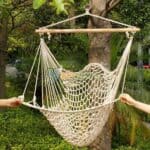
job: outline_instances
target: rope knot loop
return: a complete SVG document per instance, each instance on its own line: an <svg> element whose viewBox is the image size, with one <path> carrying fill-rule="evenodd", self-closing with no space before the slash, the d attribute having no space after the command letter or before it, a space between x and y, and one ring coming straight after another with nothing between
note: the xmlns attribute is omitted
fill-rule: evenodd
<svg viewBox="0 0 150 150"><path fill-rule="evenodd" d="M133 37L135 33L136 32L125 32L127 38L129 39Z"/></svg>
<svg viewBox="0 0 150 150"><path fill-rule="evenodd" d="M48 38L49 42L51 39L51 35L48 31L47 33Z"/></svg>

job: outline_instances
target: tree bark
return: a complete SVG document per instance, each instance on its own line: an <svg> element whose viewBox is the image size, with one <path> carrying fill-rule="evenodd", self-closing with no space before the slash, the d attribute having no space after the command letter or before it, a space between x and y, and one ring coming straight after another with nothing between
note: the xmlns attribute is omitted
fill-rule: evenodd
<svg viewBox="0 0 150 150"><path fill-rule="evenodd" d="M110 51L109 42L111 35L110 33L99 34L99 33L97 34L89 34L90 45L89 52L89 63L97 62L100 63L107 68L110 69ZM108 121L104 127L101 133L89 147L90 150L111 150L111 149L112 129L115 121L113 113L109 116L109 117ZM107 1L105 0L91 0L90 3L91 13L94 14L106 17L107 7ZM107 22L99 19L91 18L89 20L88 27L91 28L111 28L111 26L110 22ZM107 113L110 111L106 112Z"/></svg>
<svg viewBox="0 0 150 150"><path fill-rule="evenodd" d="M7 17L6 18L2 18L0 21L0 98L4 98L5 94L5 75L6 59L6 53L7 45L8 33L7 28L8 24L8 20L6 19Z"/></svg>
<svg viewBox="0 0 150 150"><path fill-rule="evenodd" d="M89 63L97 62L103 64L105 67L110 68L110 55L109 40L111 36L111 34L109 33L97 33L92 34L89 34L90 45L89 52ZM102 16L104 16L106 15L105 10L106 12L106 1L102 0L91 0L90 6L92 9L91 8L91 13ZM90 18L89 20L88 27L91 28L108 28L106 27L111 28L111 26L110 22L108 22L95 18Z"/></svg>

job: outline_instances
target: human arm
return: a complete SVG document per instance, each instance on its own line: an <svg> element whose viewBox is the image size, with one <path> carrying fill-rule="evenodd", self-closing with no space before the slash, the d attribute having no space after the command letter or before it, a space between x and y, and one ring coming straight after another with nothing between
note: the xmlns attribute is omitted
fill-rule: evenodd
<svg viewBox="0 0 150 150"><path fill-rule="evenodd" d="M121 101L122 102L135 107L136 108L143 111L147 113L150 113L150 105L142 103L142 102L137 101L128 94L121 94L119 97Z"/></svg>
<svg viewBox="0 0 150 150"><path fill-rule="evenodd" d="M5 99L0 99L0 107L16 107L21 105L22 103L23 102L19 99L15 97L11 98Z"/></svg>

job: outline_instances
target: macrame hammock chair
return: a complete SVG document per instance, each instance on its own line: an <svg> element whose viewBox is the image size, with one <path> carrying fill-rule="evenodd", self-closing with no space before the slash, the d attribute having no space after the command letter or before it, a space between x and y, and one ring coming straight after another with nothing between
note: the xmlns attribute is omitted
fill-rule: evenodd
<svg viewBox="0 0 150 150"><path fill-rule="evenodd" d="M126 67L128 60L133 38L134 33L139 30L138 28L122 23L109 19L104 18L100 16L95 15L86 10L87 11L83 14L43 27L36 30L40 35L45 33L49 34L62 33L69 33L106 32L123 32L130 33L129 40L125 48L121 58L115 70L110 71L103 66L99 63L91 63L85 66L80 72L76 72L69 79L61 80L61 73L63 69L57 61L46 44L43 38L40 39L40 44L37 51L24 91L20 98L25 99L26 95L27 88L31 79L35 66L37 66L36 76L32 101L24 101L23 104L29 107L37 109L43 114L54 127L63 138L69 142L74 145L81 146L86 146L93 142L100 133L108 118L113 106L113 102L118 101L115 98L123 72ZM120 25L127 26L127 28L114 28L106 29L108 28L84 29L48 29L49 27L53 27L66 22L79 18L85 16L94 17L115 23ZM41 78L41 105L37 103L36 92L38 83Z"/></svg>

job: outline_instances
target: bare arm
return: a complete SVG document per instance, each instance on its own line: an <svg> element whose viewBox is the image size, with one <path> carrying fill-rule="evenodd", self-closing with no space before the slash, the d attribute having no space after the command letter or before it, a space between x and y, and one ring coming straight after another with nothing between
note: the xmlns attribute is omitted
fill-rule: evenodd
<svg viewBox="0 0 150 150"><path fill-rule="evenodd" d="M22 103L23 102L19 99L15 97L7 99L0 99L0 107L16 107L21 105Z"/></svg>
<svg viewBox="0 0 150 150"><path fill-rule="evenodd" d="M126 94L121 94L120 97L121 102L125 103L129 105L134 106L134 107L147 113L150 113L150 105L142 103L143 102L139 102L132 98L130 95Z"/></svg>

